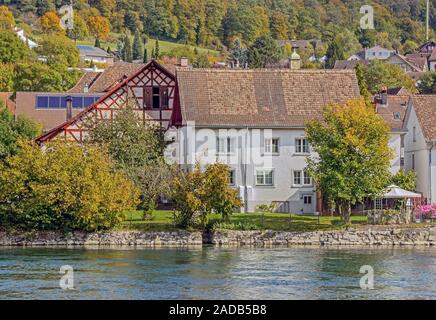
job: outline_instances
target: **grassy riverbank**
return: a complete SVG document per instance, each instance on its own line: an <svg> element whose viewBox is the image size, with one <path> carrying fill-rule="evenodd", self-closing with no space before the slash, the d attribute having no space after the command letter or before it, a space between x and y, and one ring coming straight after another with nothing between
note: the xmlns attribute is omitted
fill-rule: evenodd
<svg viewBox="0 0 436 320"><path fill-rule="evenodd" d="M234 213L230 218L229 223L224 223L219 215L211 215L209 220L210 224L215 223L222 223L221 225L224 229L245 230L243 229L258 230L295 231L301 232L310 231L340 229L345 226L341 223L340 217L321 216L321 217L305 215L268 213L264 214L260 213ZM145 231L171 231L179 229L175 225L172 211L156 211L150 219L142 220L142 211L134 211L126 214L126 219L123 223L122 228L125 229ZM351 217L351 225L363 225L367 223L367 218L362 216Z"/></svg>

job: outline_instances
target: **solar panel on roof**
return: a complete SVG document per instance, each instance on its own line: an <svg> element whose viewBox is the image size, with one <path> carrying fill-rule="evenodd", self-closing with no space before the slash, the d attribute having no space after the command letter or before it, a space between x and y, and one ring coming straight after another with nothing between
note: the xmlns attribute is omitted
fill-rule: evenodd
<svg viewBox="0 0 436 320"><path fill-rule="evenodd" d="M36 96L36 109L65 109L67 106L67 96ZM85 108L95 103L101 96L72 96L72 107L78 109Z"/></svg>

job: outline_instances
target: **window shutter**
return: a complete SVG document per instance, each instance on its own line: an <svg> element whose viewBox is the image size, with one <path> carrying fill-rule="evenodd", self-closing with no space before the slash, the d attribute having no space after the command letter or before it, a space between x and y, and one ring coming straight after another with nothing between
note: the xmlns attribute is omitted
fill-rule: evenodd
<svg viewBox="0 0 436 320"><path fill-rule="evenodd" d="M144 98L144 107L147 108L152 108L152 87L145 87Z"/></svg>
<svg viewBox="0 0 436 320"><path fill-rule="evenodd" d="M160 92L161 108L168 108L169 106L168 88L169 87L160 87Z"/></svg>

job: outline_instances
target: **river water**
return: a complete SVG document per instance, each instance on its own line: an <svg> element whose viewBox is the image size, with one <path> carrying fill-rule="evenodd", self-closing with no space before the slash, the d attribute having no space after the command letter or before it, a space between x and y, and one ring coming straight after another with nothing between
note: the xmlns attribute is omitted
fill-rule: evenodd
<svg viewBox="0 0 436 320"><path fill-rule="evenodd" d="M436 299L436 248L348 248L308 247L278 248L227 248L201 247L192 249L123 249L101 248L97 249L37 248L0 248L0 299ZM370 266L374 272L374 288L365 290L360 287L360 278L366 274L359 272L362 266ZM66 277L73 281L74 289L61 289L60 283L66 284ZM66 275L60 272L61 266L69 266L74 270Z"/></svg>

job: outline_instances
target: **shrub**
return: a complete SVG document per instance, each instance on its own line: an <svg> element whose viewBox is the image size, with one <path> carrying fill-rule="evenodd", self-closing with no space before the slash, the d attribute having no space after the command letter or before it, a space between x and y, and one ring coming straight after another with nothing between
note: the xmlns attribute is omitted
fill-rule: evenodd
<svg viewBox="0 0 436 320"><path fill-rule="evenodd" d="M61 142L50 143L44 150L33 144L20 141L20 148L17 154L6 159L4 163L0 165L0 217L3 223L11 224L25 228L42 229L76 229L90 231L114 227L122 221L124 211L133 208L138 202L139 194L136 188L124 174L113 169L112 162L107 154L95 148L86 148Z"/></svg>
<svg viewBox="0 0 436 320"><path fill-rule="evenodd" d="M237 191L229 186L229 167L224 164L210 164L203 172L198 164L191 172L186 173L182 173L174 179L172 190L172 198L175 202L178 211L177 220L179 225L184 227L199 224L204 227L207 224L208 214L213 213L221 214L224 219L228 219L228 216L237 208L242 206L242 202Z"/></svg>

